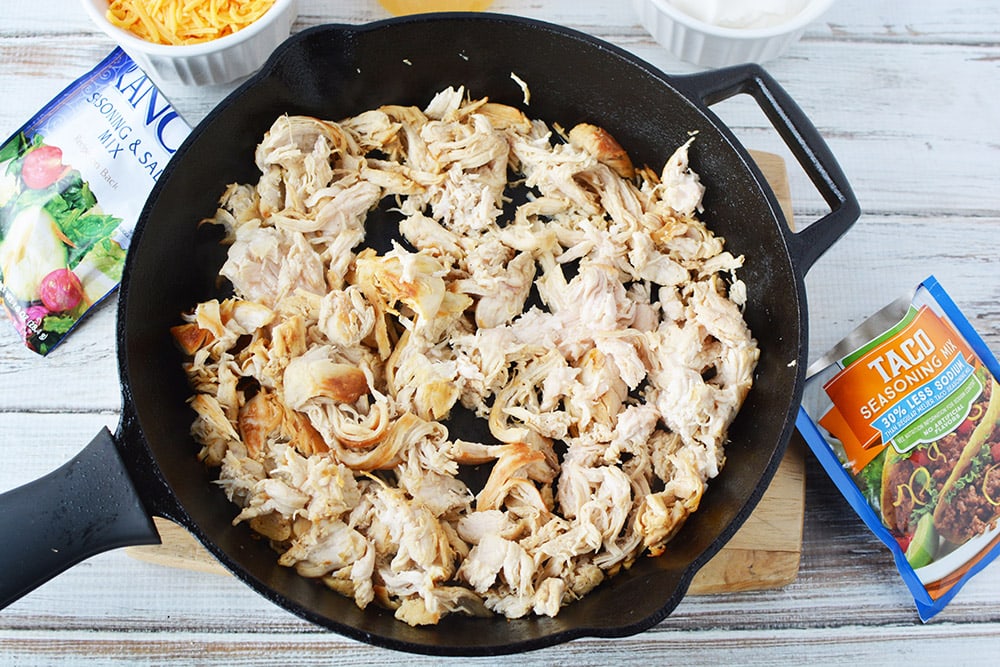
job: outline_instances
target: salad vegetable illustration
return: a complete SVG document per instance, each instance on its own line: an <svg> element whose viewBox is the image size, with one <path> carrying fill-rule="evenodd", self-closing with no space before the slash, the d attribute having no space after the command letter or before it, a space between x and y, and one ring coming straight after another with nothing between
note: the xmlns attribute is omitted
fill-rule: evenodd
<svg viewBox="0 0 1000 667"><path fill-rule="evenodd" d="M119 283L126 252L112 237L123 220L103 212L93 192L78 170L64 163L63 152L59 147L47 144L40 135L27 136L21 132L0 148L0 276L5 306L30 348L43 354L54 347L91 305L103 297Z"/></svg>

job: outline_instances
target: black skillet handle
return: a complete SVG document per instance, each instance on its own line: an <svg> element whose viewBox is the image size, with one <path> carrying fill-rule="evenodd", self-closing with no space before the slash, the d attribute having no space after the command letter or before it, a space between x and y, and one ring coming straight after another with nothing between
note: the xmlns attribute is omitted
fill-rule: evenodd
<svg viewBox="0 0 1000 667"><path fill-rule="evenodd" d="M853 225L861 214L859 204L848 182L831 151L815 127L785 90L759 65L747 64L678 77L693 95L709 106L739 94L749 94L754 98L832 211L797 233L783 228L790 253L801 275L805 274L817 259Z"/></svg>
<svg viewBox="0 0 1000 667"><path fill-rule="evenodd" d="M0 549L0 609L5 607L71 566L93 555L122 546L160 543L159 536L134 487L109 431L105 428L75 457L53 472L33 482L0 495Z"/></svg>

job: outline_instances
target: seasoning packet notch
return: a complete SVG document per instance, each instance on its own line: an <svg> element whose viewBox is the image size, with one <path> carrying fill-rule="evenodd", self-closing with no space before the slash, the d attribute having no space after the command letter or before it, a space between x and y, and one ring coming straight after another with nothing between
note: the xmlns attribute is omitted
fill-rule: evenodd
<svg viewBox="0 0 1000 667"><path fill-rule="evenodd" d="M115 49L96 67L73 82L0 146L0 291L7 314L27 347L40 355L48 354L72 331L84 316L118 287L133 230L150 191L191 128L149 78L120 47Z"/></svg>
<svg viewBox="0 0 1000 667"><path fill-rule="evenodd" d="M972 577L1000 554L1000 374L1000 363L933 275L919 285L912 296L900 299L873 315L833 349L810 366L796 426L828 474L857 514L892 553L898 570L913 596L920 618L925 622L941 611Z"/></svg>

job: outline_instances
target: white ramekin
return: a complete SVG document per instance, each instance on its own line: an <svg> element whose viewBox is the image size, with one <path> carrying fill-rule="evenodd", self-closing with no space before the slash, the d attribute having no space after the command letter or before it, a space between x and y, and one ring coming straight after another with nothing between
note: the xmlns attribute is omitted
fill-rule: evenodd
<svg viewBox="0 0 1000 667"><path fill-rule="evenodd" d="M781 55L802 36L807 26L818 19L830 8L835 0L811 0L801 12L784 23L766 28L745 29L714 26L694 18L673 6L666 0L633 0L632 4L642 24L660 44L681 60L704 67L719 67L750 62L763 63Z"/></svg>
<svg viewBox="0 0 1000 667"><path fill-rule="evenodd" d="M298 0L276 0L273 6L258 20L236 33L211 41L192 45L176 46L151 43L113 25L106 18L108 0L81 0L84 8L99 28L119 44L135 63L159 83L179 83L187 85L205 85L229 83L255 72L290 34L292 25L297 17Z"/></svg>

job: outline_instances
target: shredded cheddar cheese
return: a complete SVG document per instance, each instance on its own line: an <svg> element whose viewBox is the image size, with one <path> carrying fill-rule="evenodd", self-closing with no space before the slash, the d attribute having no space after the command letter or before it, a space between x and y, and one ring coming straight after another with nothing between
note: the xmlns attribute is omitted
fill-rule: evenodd
<svg viewBox="0 0 1000 667"><path fill-rule="evenodd" d="M926 452L929 461L946 461L946 456L941 452L937 440L928 446Z"/></svg>
<svg viewBox="0 0 1000 667"><path fill-rule="evenodd" d="M246 27L264 15L274 3L274 0L110 0L106 18L113 24L128 31L145 40L155 43L169 45L183 45L205 42L230 35Z"/></svg>
<svg viewBox="0 0 1000 667"><path fill-rule="evenodd" d="M909 495L915 505L920 506L926 505L927 502L926 498L932 478L927 468L922 466L914 469L907 483L898 485L896 499L893 503L893 507L898 507L904 502L904 492ZM926 480L920 489L916 492L913 488L917 481L918 474L922 472Z"/></svg>
<svg viewBox="0 0 1000 667"><path fill-rule="evenodd" d="M991 497L987 491L989 478L991 474L1000 474L1000 464L995 464L988 468L984 474L982 489L983 496L993 507L1000 506L1000 499L995 499Z"/></svg>

